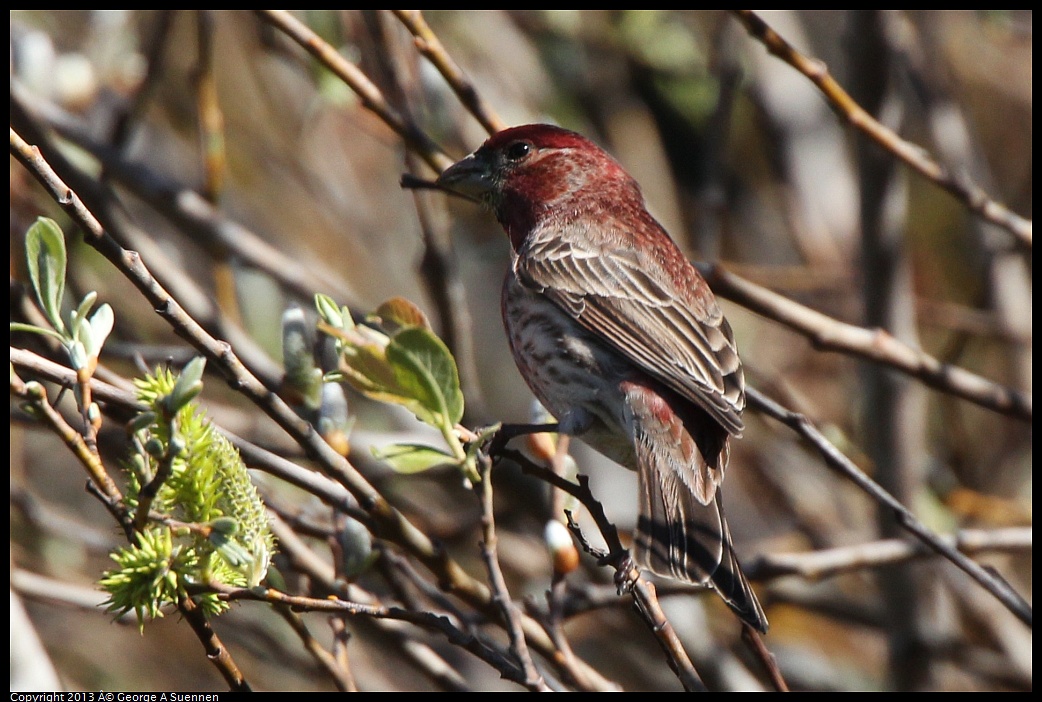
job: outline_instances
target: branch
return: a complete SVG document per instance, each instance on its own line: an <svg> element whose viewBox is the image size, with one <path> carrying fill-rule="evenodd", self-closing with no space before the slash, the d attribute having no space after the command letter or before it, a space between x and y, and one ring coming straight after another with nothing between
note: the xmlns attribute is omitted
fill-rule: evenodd
<svg viewBox="0 0 1042 702"><path fill-rule="evenodd" d="M590 490L587 476L580 475L578 485L529 460L520 452L507 448L499 453L499 457L507 457L519 464L524 472L532 475L574 496L586 507L610 549L607 554L598 553L587 544L583 544L588 552L598 557L601 562L612 566L616 571L616 583L623 583L630 589L636 609L665 652L670 665L687 691L706 690L704 683L692 663L673 627L661 608L654 586L641 576L622 544L616 527L607 517L601 504ZM573 533L577 533L577 525L573 524Z"/></svg>
<svg viewBox="0 0 1042 702"><path fill-rule="evenodd" d="M549 691L547 684L536 668L529 652L522 627L520 614L511 597L497 556L498 540L495 530L495 523L493 507L493 494L491 478L491 461L486 455L482 461L480 493L483 539L481 546L482 556L489 574L493 601L500 610L505 625L510 638L511 648L524 674L524 684L530 691Z"/></svg>
<svg viewBox="0 0 1042 702"><path fill-rule="evenodd" d="M819 432L805 416L788 410L753 388L746 387L749 405L781 422L809 441L819 452L825 460L826 465L846 477L880 504L892 510L899 524L928 547L960 568L997 599L1024 623L1031 627L1032 615L1031 606L997 574L973 561L928 529L903 505L865 474Z"/></svg>
<svg viewBox="0 0 1042 702"><path fill-rule="evenodd" d="M10 380L10 393L30 405L36 413L66 445L84 467L99 498L110 513L123 528L129 539L133 529L131 519L123 505L123 495L109 475L96 449L88 445L83 436L72 427L50 402L43 386L36 382L25 383L12 369ZM76 379L76 372L69 368L67 379ZM14 349L12 349L12 362L14 358Z"/></svg>
<svg viewBox="0 0 1042 702"><path fill-rule="evenodd" d="M489 134L493 134L504 129L506 125L483 99L467 76L451 57L424 19L420 10L393 10L391 11L412 34L418 51L431 62L447 82L463 106L479 121Z"/></svg>
<svg viewBox="0 0 1042 702"><path fill-rule="evenodd" d="M1021 217L993 199L969 178L958 178L948 172L923 148L904 140L891 130L877 121L848 94L831 75L822 61L805 56L794 48L761 18L751 10L731 10L752 36L763 43L769 52L792 66L810 80L822 93L836 114L911 168L954 196L970 210L982 218L1010 232L1022 248L1030 252L1032 245L1032 222Z"/></svg>
<svg viewBox="0 0 1042 702"><path fill-rule="evenodd" d="M960 367L947 364L921 350L905 344L882 329L870 329L839 321L731 273L718 264L697 264L715 294L733 301L767 318L778 322L810 339L816 348L844 353L885 365L921 380L928 386L970 401L993 411L1027 421L1032 419L1032 399L1030 395L987 379Z"/></svg>
<svg viewBox="0 0 1042 702"><path fill-rule="evenodd" d="M922 558L937 554L936 550L923 543L897 539L886 539L874 542L801 553L775 554L764 554L746 564L747 576L757 580L793 575L798 575L809 580L815 580L853 571ZM1011 527L990 530L980 529L965 529L952 534L939 537L945 544L962 553L969 554L1000 551L1027 552L1032 551L1032 527Z"/></svg>
<svg viewBox="0 0 1042 702"><path fill-rule="evenodd" d="M438 174L453 162L429 137L401 115L389 104L377 86L357 67L348 61L330 45L309 28L285 10L256 10L258 16L284 33L311 54L349 86L361 100L363 105L371 111L404 140L407 146L415 152Z"/></svg>

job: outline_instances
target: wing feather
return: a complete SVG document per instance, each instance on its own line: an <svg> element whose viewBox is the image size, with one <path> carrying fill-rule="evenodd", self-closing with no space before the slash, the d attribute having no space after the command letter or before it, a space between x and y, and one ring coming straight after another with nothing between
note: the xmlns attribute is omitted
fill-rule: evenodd
<svg viewBox="0 0 1042 702"><path fill-rule="evenodd" d="M515 261L515 272L523 284L541 292L587 329L595 333L630 360L677 393L701 406L732 435L740 435L744 426L740 415L745 404L744 379L732 332L713 297L700 289L701 277L678 251L643 250L625 246L580 248L573 240L588 242L592 236L564 237L534 235ZM665 257L679 257L685 264L680 281L669 279L664 262Z"/></svg>

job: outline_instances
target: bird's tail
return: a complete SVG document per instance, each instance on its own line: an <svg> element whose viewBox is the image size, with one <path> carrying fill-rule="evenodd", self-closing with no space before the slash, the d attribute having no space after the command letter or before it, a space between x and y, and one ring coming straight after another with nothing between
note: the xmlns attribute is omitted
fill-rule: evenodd
<svg viewBox="0 0 1042 702"><path fill-rule="evenodd" d="M767 633L768 623L765 614L738 562L723 511L721 491L717 489L707 504L703 504L684 480L680 471L670 469L662 470L658 461L641 461L638 469L640 502L640 512L634 542L634 561L657 574L679 580L712 587L739 617L761 633Z"/></svg>

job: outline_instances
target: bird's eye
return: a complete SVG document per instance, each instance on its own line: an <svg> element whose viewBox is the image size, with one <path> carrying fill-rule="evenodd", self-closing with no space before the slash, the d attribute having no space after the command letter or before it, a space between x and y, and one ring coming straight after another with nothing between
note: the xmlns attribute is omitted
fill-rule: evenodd
<svg viewBox="0 0 1042 702"><path fill-rule="evenodd" d="M532 150L532 144L525 141L520 141L509 145L506 150L506 157L512 161L519 161L526 157Z"/></svg>

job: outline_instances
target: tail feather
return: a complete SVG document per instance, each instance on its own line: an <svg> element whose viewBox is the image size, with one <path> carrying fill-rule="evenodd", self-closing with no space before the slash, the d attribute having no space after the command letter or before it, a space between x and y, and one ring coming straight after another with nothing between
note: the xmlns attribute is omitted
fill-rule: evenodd
<svg viewBox="0 0 1042 702"><path fill-rule="evenodd" d="M660 470L655 461L639 461L640 513L634 542L634 558L637 564L663 576L712 587L738 616L763 634L767 632L768 622L761 606L738 562L723 511L721 491L717 489L714 497L707 505L700 502L677 470Z"/></svg>

